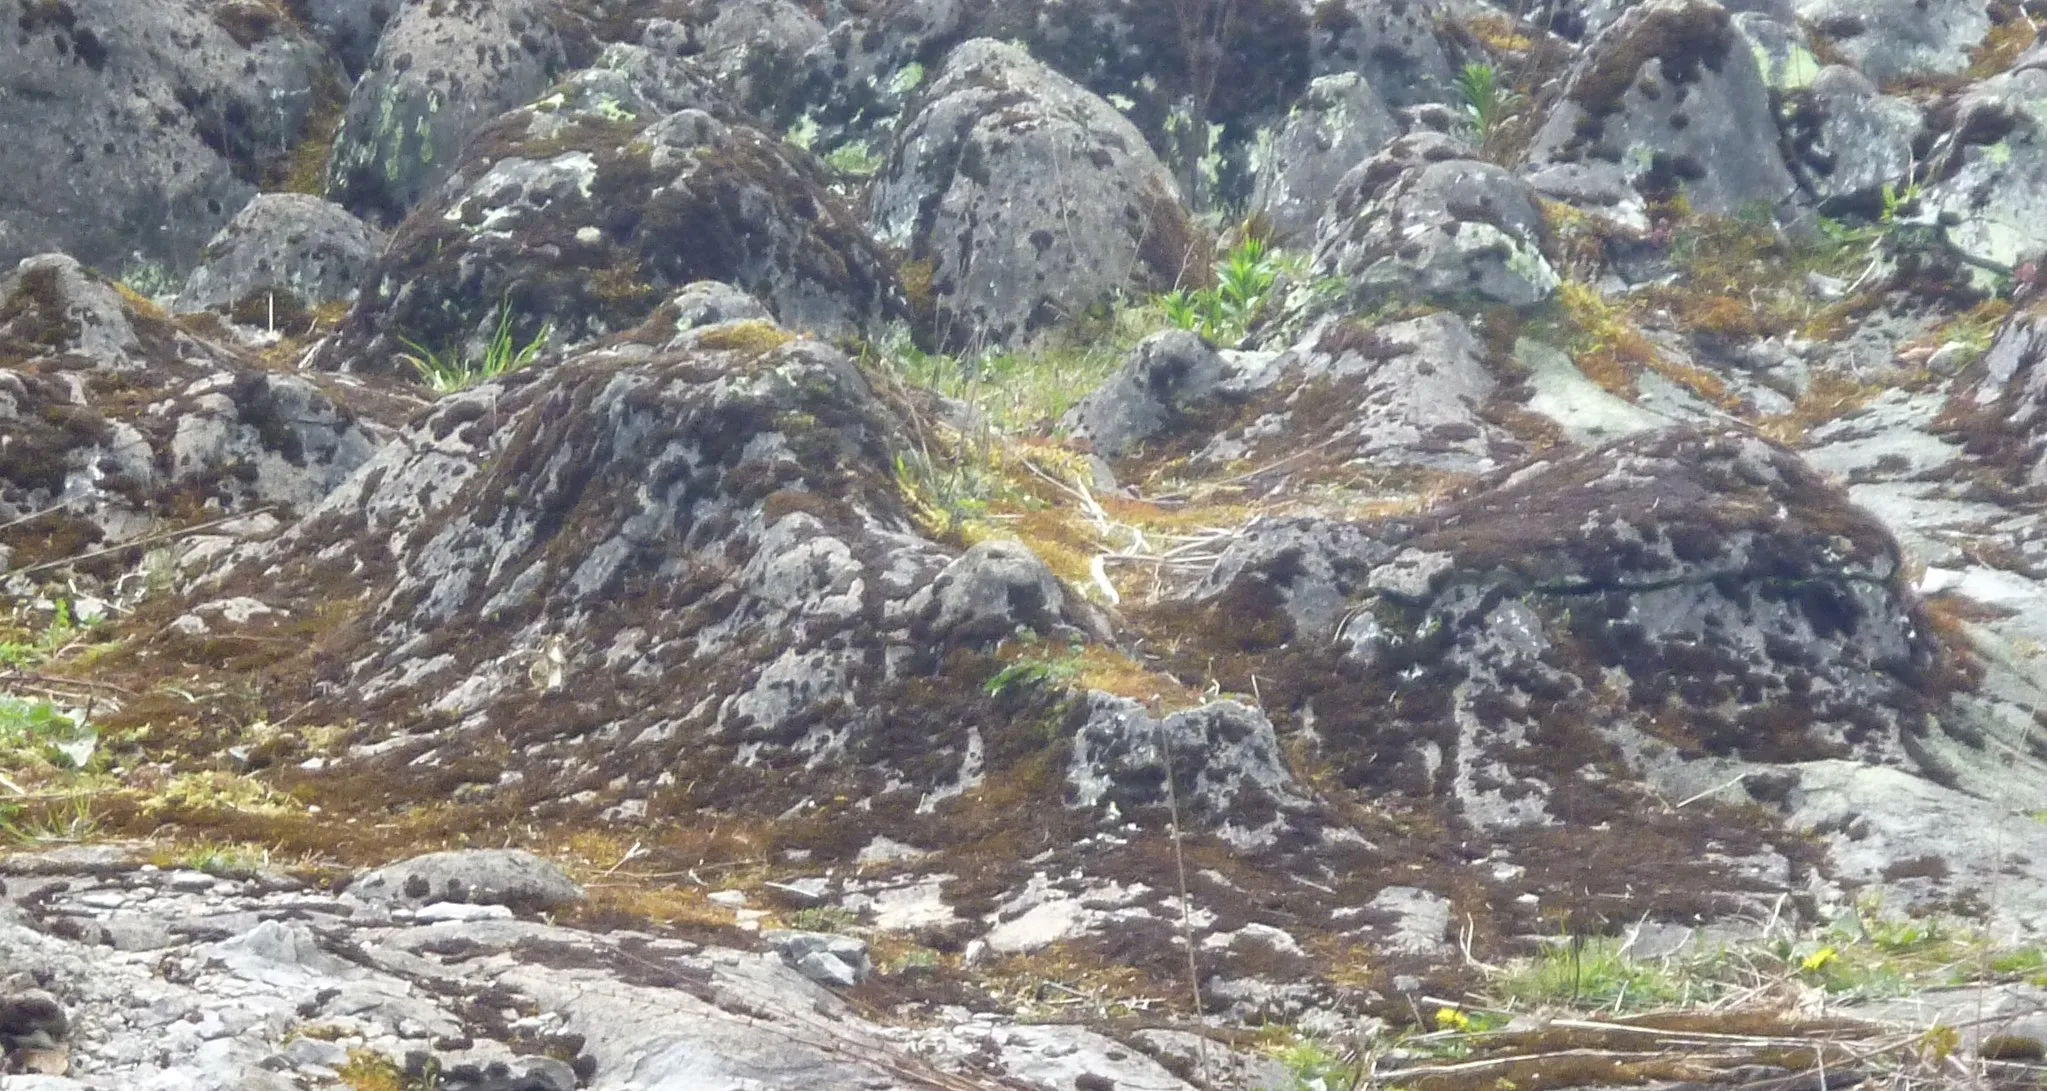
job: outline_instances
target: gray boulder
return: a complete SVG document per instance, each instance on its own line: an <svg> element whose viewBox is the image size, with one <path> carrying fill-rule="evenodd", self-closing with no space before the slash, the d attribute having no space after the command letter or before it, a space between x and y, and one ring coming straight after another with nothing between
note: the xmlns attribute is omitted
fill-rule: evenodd
<svg viewBox="0 0 2047 1091"><path fill-rule="evenodd" d="M1544 222L1529 184L1501 168L1469 157L1464 146L1443 134L1424 132L1401 138L1344 176L1318 229L1314 273L1344 280L1352 307L1367 311L1390 299L1451 303L1475 301L1526 307L1546 300L1560 280L1542 252Z"/></svg>
<svg viewBox="0 0 2047 1091"><path fill-rule="evenodd" d="M173 287L210 237L245 205L264 176L282 169L313 113L342 81L321 46L270 6L248 3L187 4L162 0L69 0L11 5L0 48L0 144L9 150L0 173L0 269L35 254L59 250L154 293Z"/></svg>
<svg viewBox="0 0 2047 1091"><path fill-rule="evenodd" d="M2047 69L2028 68L1982 81L1963 93L1954 105L1952 121L1930 170L1935 180L1926 186L1924 200L1927 210L1948 222L1947 238L1963 255L2009 270L2047 250L2047 219L2037 214L2047 187Z"/></svg>
<svg viewBox="0 0 2047 1091"><path fill-rule="evenodd" d="M341 63L351 80L359 77L369 65L384 26L401 5L401 0L293 0L293 11L314 37L326 46Z"/></svg>
<svg viewBox="0 0 2047 1091"><path fill-rule="evenodd" d="M1401 3L1382 3L1375 0L1331 0L1314 6L1311 57L1314 76L1353 71L1361 76L1391 105L1402 106L1425 102L1445 102L1453 100L1456 69L1439 35L1446 15L1437 0L1411 0Z"/></svg>
<svg viewBox="0 0 2047 1091"><path fill-rule="evenodd" d="M1022 543L1001 540L983 543L968 550L939 573L930 586L911 599L906 609L928 626L931 637L943 643L993 643L1025 633L1062 640L1105 635L1105 627L1086 603L1073 597L1040 558Z"/></svg>
<svg viewBox="0 0 2047 1091"><path fill-rule="evenodd" d="M544 102L507 113L470 147L457 178L421 208L369 272L360 303L315 361L316 366L360 372L405 372L406 341L477 358L495 335L506 309L521 345L551 326L551 347L564 348L639 325L672 292L699 280L723 281L752 295L785 327L839 334L869 332L903 311L888 259L868 237L853 213L827 191L824 175L809 156L768 134L695 108L645 117L632 112L657 93L618 69L581 74Z"/></svg>
<svg viewBox="0 0 2047 1091"><path fill-rule="evenodd" d="M1870 201L1887 185L1903 188L1914 163L1913 144L1923 122L1920 109L1907 100L1880 95L1867 78L1853 69L1836 65L1821 70L1808 85L1786 95L1784 127L1794 152L1792 167L1805 188L1821 201Z"/></svg>
<svg viewBox="0 0 2047 1091"><path fill-rule="evenodd" d="M708 12L683 19L652 19L638 42L648 50L691 59L738 103L763 113L783 93L796 74L801 58L826 37L826 26L795 0L752 0L746 3L710 4Z"/></svg>
<svg viewBox="0 0 2047 1091"><path fill-rule="evenodd" d="M1298 833L1309 809L1307 796L1290 774L1272 724L1260 711L1234 701L1217 701L1160 717L1135 700L1090 691L1069 716L1075 727L1067 777L1069 803L1082 808L1103 809L1126 820L1162 815L1169 804L1167 777L1182 821L1210 830L1240 850L1270 847L1283 836Z"/></svg>
<svg viewBox="0 0 2047 1091"><path fill-rule="evenodd" d="M1985 39L1992 25L1986 0L1794 0L1797 15L1879 87L1913 77L1956 76L1969 69L1972 51Z"/></svg>
<svg viewBox="0 0 2047 1091"><path fill-rule="evenodd" d="M2047 485L2047 317L2022 311L2008 319L1973 375L1975 382L1959 387L1948 404L1945 421L1978 468L2015 487Z"/></svg>
<svg viewBox="0 0 2047 1091"><path fill-rule="evenodd" d="M7 442L0 446L0 523L17 523L6 533L15 565L62 558L94 542L114 543L149 532L155 520L206 502L228 513L260 505L308 508L374 452L379 431L305 378L266 370L186 333L150 306L138 305L67 256L47 255L25 261L0 283L0 420L6 423Z"/></svg>
<svg viewBox="0 0 2047 1091"><path fill-rule="evenodd" d="M1316 78L1277 129L1271 130L1258 146L1252 206L1270 218L1274 236L1282 243L1311 243L1316 225L1343 175L1402 132L1399 124L1370 83L1354 72Z"/></svg>
<svg viewBox="0 0 2047 1091"><path fill-rule="evenodd" d="M1178 329L1158 332L1138 345L1117 372L1069 412L1062 424L1089 442L1095 454L1114 460L1133 453L1142 445L1192 421L1193 415L1214 404L1233 369L1217 351L1192 332Z"/></svg>
<svg viewBox="0 0 2047 1091"><path fill-rule="evenodd" d="M1350 318L1324 320L1287 351L1236 378L1229 393L1243 406L1190 457L1195 465L1217 468L1245 461L1257 465L1284 459L1287 473L1314 475L1348 465L1455 473L1483 472L1521 455L1521 444L1482 416L1501 385L1489 366L1486 348L1461 318L1446 312L1372 328Z"/></svg>
<svg viewBox="0 0 2047 1091"><path fill-rule="evenodd" d="M1196 234L1171 177L1134 126L1113 108L1009 44L979 39L957 47L901 132L870 198L870 222L882 243L905 250L910 264L924 264L930 296L918 304L937 344L953 350L1021 342L1058 327L1122 293L1162 291L1178 283L1196 247Z"/></svg>
<svg viewBox="0 0 2047 1091"><path fill-rule="evenodd" d="M853 936L790 930L773 930L763 933L762 939L779 954L785 963L810 980L829 987L849 988L859 984L873 973L868 942Z"/></svg>
<svg viewBox="0 0 2047 1091"><path fill-rule="evenodd" d="M1535 136L1528 155L1530 166L1598 160L1620 163L1637 189L1656 196L1683 192L1699 212L1729 214L1757 204L1774 207L1793 195L1797 187L1774 138L1776 124L1769 93L1753 51L1736 30L1727 10L1714 0L1649 0L1628 10L1590 42L1568 79L1563 100Z"/></svg>
<svg viewBox="0 0 2047 1091"><path fill-rule="evenodd" d="M560 6L553 0L500 0L489 4L410 3L399 9L384 28L375 52L352 93L328 166L328 196L362 218L384 226L395 225L416 203L453 172L466 142L499 113L537 97L569 67L566 47L553 22Z"/></svg>
<svg viewBox="0 0 2047 1091"><path fill-rule="evenodd" d="M300 194L262 194L252 201L209 242L174 306L181 312L213 310L253 323L280 313L295 317L316 306L351 301L384 243L384 236L333 203Z"/></svg>
<svg viewBox="0 0 2047 1091"><path fill-rule="evenodd" d="M428 854L391 864L358 876L347 888L348 893L365 901L421 906L437 902L485 905L503 905L530 912L543 913L568 907L584 900L584 892L558 866L531 853L518 850L463 850Z"/></svg>

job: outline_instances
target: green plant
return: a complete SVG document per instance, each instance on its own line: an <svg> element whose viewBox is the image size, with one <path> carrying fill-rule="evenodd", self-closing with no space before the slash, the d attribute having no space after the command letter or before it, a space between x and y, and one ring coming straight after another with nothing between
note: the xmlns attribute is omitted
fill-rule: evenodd
<svg viewBox="0 0 2047 1091"><path fill-rule="evenodd" d="M823 905L800 909L791 916L789 924L793 930L828 933L850 933L859 923L858 914L838 906Z"/></svg>
<svg viewBox="0 0 2047 1091"><path fill-rule="evenodd" d="M1501 83L1498 72L1491 64L1473 63L1465 66L1455 81L1455 87L1479 145L1484 147L1525 100L1524 96Z"/></svg>
<svg viewBox="0 0 2047 1091"><path fill-rule="evenodd" d="M1562 1004L1619 1011L1657 1006L1674 1000L1683 993L1672 973L1662 966L1629 958L1620 940L1611 937L1569 936L1547 944L1536 957L1514 964L1492 983L1492 989L1507 999L1534 1004Z"/></svg>
<svg viewBox="0 0 2047 1091"><path fill-rule="evenodd" d="M1295 263L1270 248L1263 239L1248 234L1214 265L1215 286L1196 290L1178 289L1159 297L1158 306L1169 323L1219 343L1239 341L1264 308L1281 274Z"/></svg>
<svg viewBox="0 0 2047 1091"><path fill-rule="evenodd" d="M97 735L81 715L65 712L48 700L29 701L0 695L0 752L25 751L60 768L81 769L89 763L96 749Z"/></svg>
<svg viewBox="0 0 2047 1091"><path fill-rule="evenodd" d="M874 152L865 141L852 141L834 149L822 159L824 164L836 173L852 178L865 179L879 173L886 163L885 159Z"/></svg>
<svg viewBox="0 0 2047 1091"><path fill-rule="evenodd" d="M0 665L22 669L33 669L51 660L68 648L89 627L77 624L71 602L60 598L55 601L51 617L40 633L31 640L0 642Z"/></svg>
<svg viewBox="0 0 2047 1091"><path fill-rule="evenodd" d="M1343 1056L1322 1039L1310 1037L1297 1037L1278 1050L1273 1058L1287 1070L1290 1080L1290 1091L1343 1091L1357 1085L1363 1074L1359 1065Z"/></svg>
<svg viewBox="0 0 2047 1091"><path fill-rule="evenodd" d="M28 844L57 842L74 843L88 840L98 830L99 822L90 795L78 794L69 797L56 807L42 811L32 817L26 808L19 804L0 805L0 834L17 843Z"/></svg>
<svg viewBox="0 0 2047 1091"><path fill-rule="evenodd" d="M985 685L983 690L992 698L1034 687L1045 686L1063 686L1078 678L1081 673L1083 649L1076 646L1057 656L1027 655L1007 664L993 675Z"/></svg>
<svg viewBox="0 0 2047 1091"><path fill-rule="evenodd" d="M534 360L553 335L553 324L546 324L535 337L522 346L516 345L512 329L512 310L508 298L501 303L498 327L481 360L473 361L457 356L453 352L437 353L409 339L399 338L413 352L403 355L436 394L454 393L522 369Z"/></svg>
<svg viewBox="0 0 2047 1091"><path fill-rule="evenodd" d="M1882 187L1881 196L1883 204L1879 222L1887 228L1895 226L1911 214L1922 194L1922 188L1916 180L1908 180L1902 190L1892 183L1887 183Z"/></svg>

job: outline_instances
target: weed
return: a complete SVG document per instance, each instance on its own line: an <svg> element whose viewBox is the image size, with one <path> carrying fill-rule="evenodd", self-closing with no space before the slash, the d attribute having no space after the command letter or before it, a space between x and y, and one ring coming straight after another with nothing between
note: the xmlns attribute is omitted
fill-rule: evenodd
<svg viewBox="0 0 2047 1091"><path fill-rule="evenodd" d="M1656 1007L1683 996L1681 984L1669 968L1629 958L1620 940L1612 937L1571 936L1545 945L1540 955L1512 966L1492 983L1493 990L1505 998L1528 1004L1561 1004L1619 1011Z"/></svg>
<svg viewBox="0 0 2047 1091"><path fill-rule="evenodd" d="M1192 290L1178 289L1160 297L1157 304L1171 325L1192 331L1219 345L1239 342L1264 309L1282 272L1298 272L1299 262L1269 248L1267 243L1256 235L1248 234L1214 265L1215 287Z"/></svg>
<svg viewBox="0 0 2047 1091"><path fill-rule="evenodd" d="M859 923L858 914L838 906L823 905L804 908L794 913L789 920L789 928L801 931L844 934L852 932Z"/></svg>
<svg viewBox="0 0 2047 1091"><path fill-rule="evenodd" d="M29 701L0 695L0 753L25 750L60 768L81 769L89 763L95 752L97 737L81 713L64 711L48 700Z"/></svg>
<svg viewBox="0 0 2047 1091"><path fill-rule="evenodd" d="M1525 96L1502 84L1496 69L1490 64L1474 63L1465 66L1455 81L1455 87L1478 144L1482 150L1525 101Z"/></svg>
<svg viewBox="0 0 2047 1091"><path fill-rule="evenodd" d="M437 394L454 393L522 369L533 361L552 336L553 324L546 324L533 339L522 346L516 346L511 325L512 315L509 298L501 304L499 322L495 334L480 361L472 361L456 356L453 352L437 353L409 339L400 338L413 352L405 355L422 379Z"/></svg>
<svg viewBox="0 0 2047 1091"><path fill-rule="evenodd" d="M1290 1091L1337 1091L1355 1086L1362 1074L1358 1065L1345 1057L1322 1039L1310 1037L1298 1037L1282 1047L1273 1058L1288 1071Z"/></svg>
<svg viewBox="0 0 2047 1091"><path fill-rule="evenodd" d="M191 846L151 861L159 866L200 872L220 877L244 878L256 875L270 865L271 853L261 846L240 843L208 844Z"/></svg>
<svg viewBox="0 0 2047 1091"><path fill-rule="evenodd" d="M1064 687L1079 678L1082 673L1084 648L1072 647L1059 656L1028 655L1008 663L985 683L985 691L991 698L1033 687L1047 686Z"/></svg>
<svg viewBox="0 0 2047 1091"><path fill-rule="evenodd" d="M0 804L0 836L21 844L78 843L89 840L99 829L99 820L92 796L81 793L69 796L58 804L32 813L23 805L15 803Z"/></svg>

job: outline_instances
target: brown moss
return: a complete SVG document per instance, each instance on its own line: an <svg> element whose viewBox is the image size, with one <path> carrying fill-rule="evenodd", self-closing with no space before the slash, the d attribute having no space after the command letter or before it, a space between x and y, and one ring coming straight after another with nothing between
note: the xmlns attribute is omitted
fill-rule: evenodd
<svg viewBox="0 0 2047 1091"><path fill-rule="evenodd" d="M740 353L752 356L760 356L780 348L796 339L794 335L770 321L750 320L709 328L697 337L696 343L706 349Z"/></svg>
<svg viewBox="0 0 2047 1091"><path fill-rule="evenodd" d="M1972 50L1970 64L1965 74L1969 81L1980 81L2009 71L2023 54L2038 41L2038 34L2033 23L2020 4L2004 0L1990 4L1993 25L1985 38Z"/></svg>
<svg viewBox="0 0 2047 1091"><path fill-rule="evenodd" d="M1631 32L1592 54L1588 67L1573 81L1567 95L1595 119L1619 109L1620 100L1649 60L1660 60L1664 78L1681 83L1694 79L1701 66L1717 71L1736 42L1728 11L1714 4L1698 4L1669 9L1650 10L1641 18L1622 17L1633 24Z"/></svg>

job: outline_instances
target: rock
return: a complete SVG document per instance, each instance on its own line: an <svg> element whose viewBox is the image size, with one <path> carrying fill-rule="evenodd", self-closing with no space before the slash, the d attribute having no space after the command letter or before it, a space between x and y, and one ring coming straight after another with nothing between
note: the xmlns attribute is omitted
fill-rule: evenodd
<svg viewBox="0 0 2047 1091"><path fill-rule="evenodd" d="M1629 9L1591 42L1568 77L1563 101L1535 136L1528 155L1531 166L1600 160L1622 164L1634 186L1646 195L1670 195L1682 190L1697 211L1728 215L1753 205L1775 206L1793 195L1796 185L1774 140L1755 136L1776 131L1769 93L1754 54L1735 28L1727 10L1714 0L1650 0Z"/></svg>
<svg viewBox="0 0 2047 1091"><path fill-rule="evenodd" d="M1401 128L1372 85L1354 71L1316 78L1291 110L1286 119L1259 144L1252 206L1270 218L1274 238L1282 244L1312 243L1317 224L1343 175L1401 133Z"/></svg>
<svg viewBox="0 0 2047 1091"><path fill-rule="evenodd" d="M469 146L456 181L421 207L373 268L359 304L315 365L359 372L410 371L399 358L410 342L479 359L509 312L515 340L523 345L550 329L550 348L561 349L638 325L671 293L696 281L718 280L743 288L787 327L833 333L870 331L902 310L888 259L869 240L852 214L826 191L820 171L803 153L759 131L690 108L655 119L613 114L618 98L584 80L557 93L557 99L507 114Z"/></svg>
<svg viewBox="0 0 2047 1091"><path fill-rule="evenodd" d="M47 255L26 260L0 283L0 415L9 425L0 449L0 524L13 521L8 540L24 544L13 556L15 566L60 559L92 542L117 542L146 533L158 517L202 500L231 513L260 505L309 506L371 455L379 432L306 378L269 371L186 333L149 305L132 301L65 255ZM24 525L20 517L59 505L60 509Z"/></svg>
<svg viewBox="0 0 2047 1091"><path fill-rule="evenodd" d="M904 126L869 200L872 229L884 244L906 250L905 283L929 285L912 290L912 304L938 344L950 349L1020 343L1067 324L1122 292L1160 292L1178 284L1195 250L1193 226L1179 200L1173 180L1133 125L1107 104L1006 43L978 39L957 47Z"/></svg>
<svg viewBox="0 0 2047 1091"><path fill-rule="evenodd" d="M2029 68L1981 81L1962 93L1956 103L1939 153L1927 172L1935 180L1926 186L1922 200L1926 211L1948 222L1945 239L1970 258L2008 271L2047 249L2047 223L2030 212L2038 195L2047 190L2047 69Z"/></svg>
<svg viewBox="0 0 2047 1091"><path fill-rule="evenodd" d="M1960 387L1948 404L1947 423L1978 467L2009 484L2019 486L2047 483L2047 315L2021 310L2006 321L1983 358L1973 384Z"/></svg>
<svg viewBox="0 0 2047 1091"><path fill-rule="evenodd" d="M1165 1029L1142 1029L1131 1032L1130 1040L1174 1072L1197 1078L1205 1071L1211 1074L1214 1085L1248 1091L1293 1091L1297 1083L1294 1073L1277 1060L1257 1053L1240 1050L1191 1032Z"/></svg>
<svg viewBox="0 0 2047 1091"><path fill-rule="evenodd" d="M360 876L347 888L350 895L370 901L416 905L437 902L508 906L523 912L544 913L564 908L584 900L583 891L557 866L533 854L516 850L466 850L429 854L392 864Z"/></svg>
<svg viewBox="0 0 2047 1091"><path fill-rule="evenodd" d="M850 988L863 982L873 971L867 941L851 936L800 931L772 930L762 933L762 938L792 967L808 979L829 987Z"/></svg>
<svg viewBox="0 0 2047 1091"><path fill-rule="evenodd" d="M67 1040L70 1032L70 1022L61 1004L45 990L33 989L0 996L0 1053L9 1055L22 1051L55 1049Z"/></svg>
<svg viewBox="0 0 2047 1091"><path fill-rule="evenodd" d="M693 329L733 322L772 321L772 317L760 301L737 288L719 281L699 281L686 285L670 299L669 308L675 312L675 325L678 330Z"/></svg>
<svg viewBox="0 0 2047 1091"><path fill-rule="evenodd" d="M1441 955L1449 949L1448 935L1453 921L1451 902L1437 894L1413 887L1390 886L1381 890L1364 908L1369 912L1388 915L1394 922L1389 934L1381 941L1384 950L1396 955L1429 957Z"/></svg>
<svg viewBox="0 0 2047 1091"><path fill-rule="evenodd" d="M1217 430L1197 429L1177 441L1192 449L1193 464L1217 467L1245 462L1256 467L1292 455L1284 467L1288 475L1311 477L1339 472L1338 467L1368 465L1435 472L1479 472L1519 456L1521 444L1482 415L1499 388L1484 347L1461 319L1445 312L1368 329L1355 319L1327 320L1310 329L1291 349L1236 377L1227 390L1236 409Z"/></svg>
<svg viewBox="0 0 2047 1091"><path fill-rule="evenodd" d="M1072 758L1066 772L1070 801L1083 808L1102 808L1123 817L1158 812L1169 804L1166 777L1171 776L1181 822L1215 830L1218 837L1240 849L1265 848L1297 830L1290 828L1307 808L1306 798L1286 767L1271 723L1258 711L1231 701L1219 701L1158 718L1135 701L1091 691L1068 716L1074 727Z"/></svg>
<svg viewBox="0 0 2047 1091"><path fill-rule="evenodd" d="M334 204L299 194L263 194L253 200L209 242L174 305L179 312L213 310L228 314L245 324L287 329L304 325L311 308L353 300L369 266L384 246L384 237Z"/></svg>
<svg viewBox="0 0 2047 1091"><path fill-rule="evenodd" d="M351 80L359 78L370 63L383 28L400 5L400 0L294 0L294 15L315 38L327 47L340 62Z"/></svg>
<svg viewBox="0 0 2047 1091"><path fill-rule="evenodd" d="M1456 72L1438 34L1447 17L1436 0L1395 4L1374 3L1369 0L1337 0L1314 7L1312 59L1314 75L1355 71L1391 105L1402 106L1422 102L1444 102L1453 100Z"/></svg>
<svg viewBox="0 0 2047 1091"><path fill-rule="evenodd" d="M551 0L501 0L487 5L408 4L399 8L383 29L375 51L352 92L329 162L327 196L369 222L392 227L460 165L462 147L499 113L537 97L569 67L567 48L556 22L559 6Z"/></svg>
<svg viewBox="0 0 2047 1091"><path fill-rule="evenodd" d="M1482 479L1461 498L1420 517L1347 526L1332 520L1282 521L1234 545L1170 615L1200 661L1257 653L1258 685L1276 719L1312 725L1327 758L1364 790L1438 802L1460 822L1495 831L1564 828L1580 847L1614 833L1632 845L1629 868L1649 859L1691 875L1783 876L1782 856L1760 845L1708 859L1655 831L1657 822L1589 761L1683 764L1736 753L1756 763L1852 758L1915 774L1945 681L1934 644L1901 575L1898 547L1883 527L1788 453L1741 433L1655 432ZM1390 562L1434 575L1384 595L1371 585ZM1248 687L1250 680L1220 671L1223 687ZM1621 669L1629 681L1621 692L1603 688ZM1681 734L1656 725L1683 722Z"/></svg>
<svg viewBox="0 0 2047 1091"><path fill-rule="evenodd" d="M0 43L0 68L9 78L0 92L0 145L10 150L0 181L0 269L36 254L60 249L151 294L173 289L207 240L247 203L261 180L284 169L290 150L307 132L310 117L341 89L339 75L318 44L272 7L240 0L196 5L157 0L67 0L18 6Z"/></svg>
<svg viewBox="0 0 2047 1091"><path fill-rule="evenodd" d="M931 637L941 643L992 643L1027 632L1051 639L1075 640L1103 633L1104 627L1084 601L1071 598L1051 571L1026 545L1011 541L992 541L973 547L942 570L926 590L911 598L906 610L925 625ZM1082 617L1084 628L1073 626L1067 618Z"/></svg>
<svg viewBox="0 0 2047 1091"><path fill-rule="evenodd" d="M1130 455L1146 442L1190 424L1194 415L1212 407L1232 369L1225 359L1197 335L1185 330L1166 330L1146 338L1114 374L1073 409L1061 424L1087 440L1096 454L1113 459Z"/></svg>
<svg viewBox="0 0 2047 1091"><path fill-rule="evenodd" d="M1958 76L1969 68L1973 52L1992 28L1987 5L1981 0L1793 0L1797 15L1879 87L1911 78Z"/></svg>
<svg viewBox="0 0 2047 1091"><path fill-rule="evenodd" d="M826 37L826 28L812 13L792 0L756 0L750 3L714 5L707 18L651 20L639 43L647 48L693 59L736 102L765 117L798 74L801 59Z"/></svg>
<svg viewBox="0 0 2047 1091"><path fill-rule="evenodd" d="M1374 157L1350 170L1339 183L1317 232L1314 274L1340 278L1348 285L1350 306L1367 312L1385 300L1468 301L1528 306L1549 298L1560 280L1542 253L1543 222L1529 185L1505 170L1469 157L1462 145L1439 133L1420 133L1398 139Z"/></svg>
<svg viewBox="0 0 2047 1091"><path fill-rule="evenodd" d="M1820 201L1869 201L1880 196L1884 186L1903 187L1914 163L1913 142L1923 122L1919 109L1906 100L1882 96L1864 76L1850 68L1836 65L1821 70L1806 87L1789 93L1785 106L1785 128L1795 155L1792 165L1802 184Z"/></svg>

